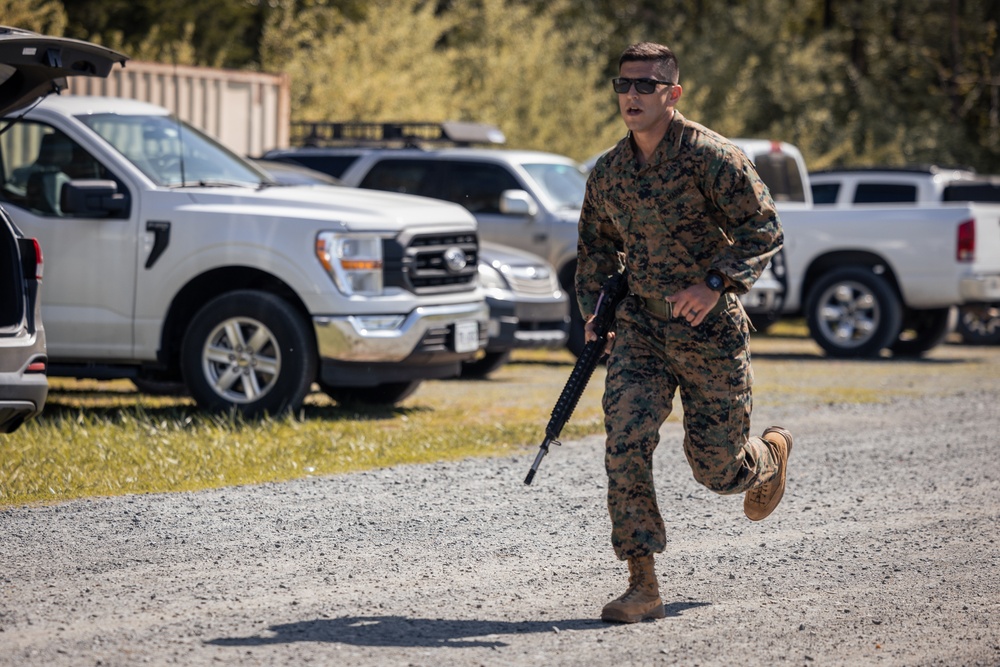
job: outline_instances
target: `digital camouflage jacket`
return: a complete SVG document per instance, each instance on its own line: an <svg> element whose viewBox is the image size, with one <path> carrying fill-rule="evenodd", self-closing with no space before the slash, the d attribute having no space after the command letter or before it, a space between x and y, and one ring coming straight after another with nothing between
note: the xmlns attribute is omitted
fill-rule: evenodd
<svg viewBox="0 0 1000 667"><path fill-rule="evenodd" d="M688 120L675 110L671 125L648 164L638 167L630 133L598 161L588 180L580 221L576 286L581 311L586 317L593 313L599 291L606 278L623 267L628 269L630 293L659 300L705 279L710 269L727 277L734 293L747 293L784 240L774 202L751 161L735 144L705 127Z"/></svg>

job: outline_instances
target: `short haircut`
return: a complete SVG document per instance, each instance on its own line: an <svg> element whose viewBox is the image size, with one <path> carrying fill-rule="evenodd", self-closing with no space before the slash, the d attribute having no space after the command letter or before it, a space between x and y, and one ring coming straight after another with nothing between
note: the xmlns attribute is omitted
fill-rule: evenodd
<svg viewBox="0 0 1000 667"><path fill-rule="evenodd" d="M619 70L623 63L633 61L647 61L656 63L655 69L662 80L677 83L679 78L679 65L675 55L671 49L663 45L650 42L641 42L629 46L624 50L619 59Z"/></svg>

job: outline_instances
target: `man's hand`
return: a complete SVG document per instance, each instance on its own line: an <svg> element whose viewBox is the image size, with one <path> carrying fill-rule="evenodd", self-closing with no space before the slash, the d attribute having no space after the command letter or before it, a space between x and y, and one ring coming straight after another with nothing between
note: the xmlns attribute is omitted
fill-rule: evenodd
<svg viewBox="0 0 1000 667"><path fill-rule="evenodd" d="M699 326L707 315L717 303L722 294L713 290L703 283L697 283L674 295L666 297L665 300L673 304L673 313L675 317L686 319L693 326Z"/></svg>
<svg viewBox="0 0 1000 667"><path fill-rule="evenodd" d="M585 333L585 343L587 343L598 340L598 337L594 330L593 322L595 317L591 314L587 319L584 329ZM610 354L613 347L613 342L616 334L612 331L609 331L607 335L606 345L604 350L605 354Z"/></svg>

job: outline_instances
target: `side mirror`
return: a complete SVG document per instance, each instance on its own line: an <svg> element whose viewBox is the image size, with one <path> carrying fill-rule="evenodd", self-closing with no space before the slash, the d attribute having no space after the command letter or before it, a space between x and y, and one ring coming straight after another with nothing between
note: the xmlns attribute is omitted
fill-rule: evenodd
<svg viewBox="0 0 1000 667"><path fill-rule="evenodd" d="M123 214L127 214L129 203L127 196L119 192L116 182L112 180L99 180L81 179L68 182L62 185L61 198L61 208L64 213L72 214L79 217L119 217Z"/></svg>
<svg viewBox="0 0 1000 667"><path fill-rule="evenodd" d="M533 216L537 214L538 210L538 205L530 194L526 190L513 189L506 190L501 193L499 206L501 213L508 215L527 216Z"/></svg>

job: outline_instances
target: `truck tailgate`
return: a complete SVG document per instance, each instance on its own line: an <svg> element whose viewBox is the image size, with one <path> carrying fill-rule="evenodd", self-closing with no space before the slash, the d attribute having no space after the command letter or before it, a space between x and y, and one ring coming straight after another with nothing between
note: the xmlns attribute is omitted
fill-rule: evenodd
<svg viewBox="0 0 1000 667"><path fill-rule="evenodd" d="M972 215L976 222L976 250L972 270L983 273L1000 273L1000 204L980 204L976 203L970 205Z"/></svg>
<svg viewBox="0 0 1000 667"><path fill-rule="evenodd" d="M962 283L962 295L966 302L985 301L1000 301L1000 204L966 204L975 223L975 249L974 258L969 267L969 277Z"/></svg>

